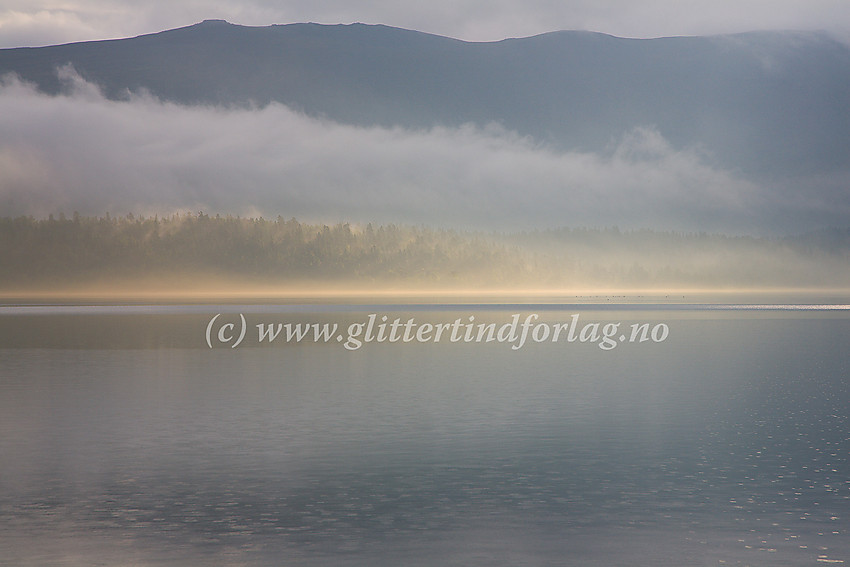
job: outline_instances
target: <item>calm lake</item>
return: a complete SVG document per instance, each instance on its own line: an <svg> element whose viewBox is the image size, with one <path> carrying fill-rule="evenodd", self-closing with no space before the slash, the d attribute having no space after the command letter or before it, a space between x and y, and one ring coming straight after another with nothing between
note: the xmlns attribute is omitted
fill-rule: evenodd
<svg viewBox="0 0 850 567"><path fill-rule="evenodd" d="M0 306L0 564L19 566L238 566L759 565L850 564L850 311L847 306L771 306L756 308L708 305L210 305ZM286 333L315 324L337 326L337 336L286 341ZM478 325L489 325L506 340L477 340ZM436 325L456 324L454 342L450 325L436 341ZM555 326L573 323L573 341L566 326L553 342ZM612 329L610 348L602 348L605 329ZM525 343L518 347L524 321L529 321ZM260 333L282 329L274 341ZM631 337L643 324L650 335Z"/></svg>

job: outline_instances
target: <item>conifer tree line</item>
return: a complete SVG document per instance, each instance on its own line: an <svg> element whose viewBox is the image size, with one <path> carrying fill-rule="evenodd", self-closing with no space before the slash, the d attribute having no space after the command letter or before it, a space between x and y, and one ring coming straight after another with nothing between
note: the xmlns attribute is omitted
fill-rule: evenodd
<svg viewBox="0 0 850 567"><path fill-rule="evenodd" d="M585 285L649 287L660 286L779 286L846 287L850 279L850 229L836 229L777 239L646 230L622 231L616 228L566 228L507 233L491 233L396 225L311 224L281 217L274 219L211 215L202 212L177 214L165 217L53 215L42 219L32 217L0 218L0 288L33 284L59 285L92 279L179 275L230 276L261 282L312 281L348 281L366 284L401 282L431 285L516 285L542 287Z"/></svg>
<svg viewBox="0 0 850 567"><path fill-rule="evenodd" d="M314 225L280 217L274 220L201 214L177 214L167 217L138 217L134 215L94 217L52 215L46 219L24 217L0 219L0 281L6 284L41 280L83 279L87 276L150 274L191 274L232 275L279 279L321 279L350 278L367 281L375 278L439 280L473 274L501 279L500 269L518 270L521 257L517 251L477 235L446 230L399 226L391 224L374 227L370 224L355 230L350 224Z"/></svg>

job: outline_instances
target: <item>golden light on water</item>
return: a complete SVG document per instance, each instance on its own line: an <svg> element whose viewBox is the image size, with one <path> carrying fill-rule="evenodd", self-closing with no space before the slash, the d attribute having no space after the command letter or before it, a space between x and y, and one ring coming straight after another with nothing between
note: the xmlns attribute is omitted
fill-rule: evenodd
<svg viewBox="0 0 850 567"><path fill-rule="evenodd" d="M690 288L619 288L611 287L431 286L414 283L338 283L326 282L248 283L218 278L205 279L176 277L172 279L153 278L128 281L103 281L86 284L0 290L0 303L68 301L73 302L222 302L243 301L251 302L336 303L598 303L626 304L633 303L678 303L839 304L850 303L850 288L747 288L743 287L727 288L694 287Z"/></svg>

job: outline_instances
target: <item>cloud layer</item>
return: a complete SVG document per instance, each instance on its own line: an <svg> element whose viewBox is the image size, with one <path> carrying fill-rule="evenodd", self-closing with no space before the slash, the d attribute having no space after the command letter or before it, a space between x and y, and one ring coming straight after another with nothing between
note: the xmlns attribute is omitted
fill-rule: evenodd
<svg viewBox="0 0 850 567"><path fill-rule="evenodd" d="M545 0L516 1L440 0L427 3L372 0L354 3L337 0L289 0L283 3L264 0L219 0L213 3L199 0L157 0L141 3L124 0L7 0L0 12L0 47L30 46L138 35L192 24L207 18L219 18L243 25L261 25L310 21L321 23L381 23L474 41L488 41L525 36L562 29L583 29L627 37L652 37L678 35L700 35L768 29L786 29L829 30L846 37L850 32L850 4L843 0L775 0L766 4L763 0L722 0L686 2L667 0L575 0L568 2Z"/></svg>
<svg viewBox="0 0 850 567"><path fill-rule="evenodd" d="M0 211L3 215L92 214L165 214L182 210L229 214L295 217L308 221L395 222L508 230L569 225L744 232L780 229L785 219L793 219L797 230L803 217L820 218L819 207L840 214L831 203L769 196L765 189L714 166L696 149L673 148L651 125L626 132L603 153L559 152L496 126L481 129L471 126L418 131L354 127L308 117L276 104L259 109L180 106L139 95L124 101L108 100L67 68L62 73L68 88L65 95L52 97L38 93L30 86L7 77L0 91ZM844 180L827 180L839 188Z"/></svg>

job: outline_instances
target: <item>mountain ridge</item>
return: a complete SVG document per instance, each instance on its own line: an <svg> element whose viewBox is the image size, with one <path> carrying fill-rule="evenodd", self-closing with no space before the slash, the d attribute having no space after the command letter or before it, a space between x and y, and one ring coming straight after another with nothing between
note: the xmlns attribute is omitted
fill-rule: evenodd
<svg viewBox="0 0 850 567"><path fill-rule="evenodd" d="M471 42L379 24L282 24L270 26L243 26L220 20L206 20L193 25L130 38L0 50L0 75L13 73L51 95L63 91L55 69L67 63L114 100L144 89L160 99L183 104L252 105L283 104L306 114L358 126L421 128L495 123L564 151L602 151L634 128L653 127L677 148L702 148L724 167L752 177L779 178L850 169L846 148L850 147L850 48L823 32L762 31L712 36L679 36L650 39L621 38L597 32L566 30L491 42Z"/></svg>

